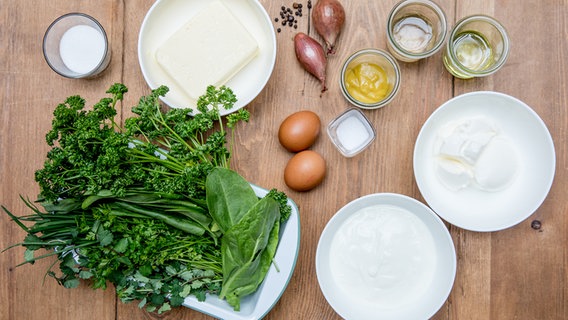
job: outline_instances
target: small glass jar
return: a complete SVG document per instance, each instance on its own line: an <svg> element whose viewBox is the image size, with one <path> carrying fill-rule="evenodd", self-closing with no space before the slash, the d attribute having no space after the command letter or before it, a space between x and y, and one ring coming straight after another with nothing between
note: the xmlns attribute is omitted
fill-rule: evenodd
<svg viewBox="0 0 568 320"><path fill-rule="evenodd" d="M442 9L434 2L427 0L405 0L398 3L390 12L387 22L387 43L389 51L396 59L406 62L413 62L430 56L437 52L443 46L447 33L447 23L445 15Z"/></svg>
<svg viewBox="0 0 568 320"><path fill-rule="evenodd" d="M375 130L363 112L356 108L350 108L329 123L327 130L328 135L335 146L344 157L352 157L358 154L368 147L375 138L376 136Z"/></svg>
<svg viewBox="0 0 568 320"><path fill-rule="evenodd" d="M506 62L509 52L509 39L506 30L498 21L491 17L483 15L476 15L463 18L457 23L452 30L448 38L447 46L443 56L443 61L446 68L453 76L463 79L468 79L487 76L492 74L499 70Z"/></svg>
<svg viewBox="0 0 568 320"><path fill-rule="evenodd" d="M399 90L401 79L400 68L394 57L385 51L377 49L364 49L354 53L345 61L341 70L340 79L340 88L345 98L353 105L365 109L375 109L383 107L393 100Z"/></svg>

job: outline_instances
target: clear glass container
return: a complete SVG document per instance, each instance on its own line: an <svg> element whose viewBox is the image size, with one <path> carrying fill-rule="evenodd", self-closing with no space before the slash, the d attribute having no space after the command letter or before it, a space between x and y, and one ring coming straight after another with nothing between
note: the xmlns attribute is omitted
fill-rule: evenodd
<svg viewBox="0 0 568 320"><path fill-rule="evenodd" d="M358 154L367 148L376 137L376 133L372 125L362 111L356 108L350 108L341 114L336 118L330 122L327 128L327 132L331 140L340 153L346 157L352 157Z"/></svg>
<svg viewBox="0 0 568 320"><path fill-rule="evenodd" d="M447 23L445 14L441 8L434 2L427 0L404 0L395 5L389 15L387 22L387 43L389 51L396 59L406 62L413 62L430 56L437 52L443 46L447 33Z"/></svg>
<svg viewBox="0 0 568 320"><path fill-rule="evenodd" d="M399 90L401 79L400 68L394 57L387 52L379 49L364 49L354 53L345 61L341 70L340 79L340 88L345 98L352 104L357 107L367 109L375 109L383 107L393 100ZM355 71L360 70L364 66L367 68L372 67L374 71L380 70L380 74L375 74L386 80L381 83L381 97L374 100L369 100L363 101L360 92L359 88L353 87L351 79ZM377 93L377 83L364 87L365 91L371 88L373 94ZM357 72L358 76L365 72Z"/></svg>
<svg viewBox="0 0 568 320"><path fill-rule="evenodd" d="M91 78L96 76L106 69L110 62L111 52L107 36L105 31L101 24L95 19L87 14L79 13L68 13L56 19L48 28L43 39L43 53L46 61L52 70L62 76L69 78Z"/></svg>
<svg viewBox="0 0 568 320"><path fill-rule="evenodd" d="M452 30L448 38L447 46L443 57L443 61L446 68L452 75L458 78L465 79L488 76L499 70L506 62L509 52L509 39L506 30L498 21L491 17L483 15L477 15L464 18L457 23Z"/></svg>

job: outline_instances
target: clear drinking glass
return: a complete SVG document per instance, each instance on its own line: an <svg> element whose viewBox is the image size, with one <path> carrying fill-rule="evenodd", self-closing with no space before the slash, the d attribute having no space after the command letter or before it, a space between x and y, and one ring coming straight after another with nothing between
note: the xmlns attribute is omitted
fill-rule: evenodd
<svg viewBox="0 0 568 320"><path fill-rule="evenodd" d="M43 39L43 53L46 61L53 71L67 78L90 78L98 75L107 68L110 61L111 53L107 36L105 31L101 24L91 16L81 13L70 13L57 18L48 28Z"/></svg>
<svg viewBox="0 0 568 320"><path fill-rule="evenodd" d="M405 0L398 3L390 12L387 23L387 43L389 51L396 59L406 62L413 62L430 56L437 52L442 46L446 38L447 32L447 23L445 15L442 9L434 2L427 0Z"/></svg>
<svg viewBox="0 0 568 320"><path fill-rule="evenodd" d="M443 61L446 68L450 73L456 77L463 79L467 79L491 75L500 69L506 62L509 52L509 39L506 30L498 21L491 17L483 15L476 15L464 18L457 23L452 30L448 38L447 46L443 56Z"/></svg>

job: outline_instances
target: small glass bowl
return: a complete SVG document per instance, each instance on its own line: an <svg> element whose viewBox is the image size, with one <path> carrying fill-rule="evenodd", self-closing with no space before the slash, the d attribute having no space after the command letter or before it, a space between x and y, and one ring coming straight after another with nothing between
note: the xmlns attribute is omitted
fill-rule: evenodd
<svg viewBox="0 0 568 320"><path fill-rule="evenodd" d="M329 123L327 130L328 135L335 146L344 157L352 157L361 152L369 146L376 136L375 130L363 112L356 108L350 108Z"/></svg>
<svg viewBox="0 0 568 320"><path fill-rule="evenodd" d="M341 70L340 81L341 90L345 98L352 104L357 107L365 109L375 109L383 107L393 100L399 90L401 79L400 67L393 56L387 52L379 49L364 49L354 53L345 61ZM388 91L384 98L376 102L370 103L366 103L358 100L349 93L346 82L346 76L348 72L357 66L363 63L370 63L375 64L382 68L386 73L389 86Z"/></svg>

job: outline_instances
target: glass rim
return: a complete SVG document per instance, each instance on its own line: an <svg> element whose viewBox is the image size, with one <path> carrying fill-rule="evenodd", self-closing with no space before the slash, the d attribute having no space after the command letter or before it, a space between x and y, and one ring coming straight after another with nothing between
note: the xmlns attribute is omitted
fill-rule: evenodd
<svg viewBox="0 0 568 320"><path fill-rule="evenodd" d="M454 64L458 66L462 72L466 73L472 77L487 76L492 74L499 70L505 63L509 55L510 47L508 34L504 26L494 18L490 16L482 14L478 14L476 15L470 15L459 20L452 29L448 38L447 53L451 58ZM454 51L450 49L451 43L460 27L469 22L476 20L486 22L493 26L499 33L503 41L503 52L499 58L492 67L479 71L473 70L463 65L456 56Z"/></svg>
<svg viewBox="0 0 568 320"><path fill-rule="evenodd" d="M428 0L402 0L395 5L391 10L388 16L387 23L387 39L389 43L396 52L402 56L413 59L419 59L428 57L436 53L443 45L447 36L448 31L446 15L439 5L432 1ZM420 53L415 53L409 52L400 46L397 41L394 40L391 28L395 14L408 4L422 4L431 9L437 14L440 19L442 30L440 39L433 47Z"/></svg>
<svg viewBox="0 0 568 320"><path fill-rule="evenodd" d="M46 62L53 71L62 76L68 78L72 79L87 78L98 74L100 68L105 64L109 53L109 43L107 34L103 26L98 20L91 16L87 14L79 12L71 12L62 15L55 19L47 28L44 34L42 41L42 51L44 58ZM104 54L101 60L93 70L87 73L74 73L77 75L67 74L62 72L51 63L47 53L46 46L48 36L53 27L58 23L67 18L76 16L80 16L89 20L95 24L102 35L104 39Z"/></svg>
<svg viewBox="0 0 568 320"><path fill-rule="evenodd" d="M340 87L344 96L349 102L358 107L365 109L376 109L384 106L393 100L399 91L401 80L401 73L400 68L395 58L391 54L384 50L371 48L366 48L355 52L346 59L342 66L340 74ZM393 68L395 73L395 82L393 85L392 89L384 99L374 103L365 103L356 99L350 95L346 87L344 79L347 67L351 61L360 56L368 53L380 56L386 59Z"/></svg>

